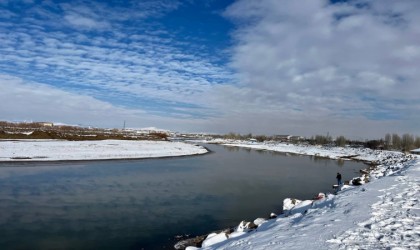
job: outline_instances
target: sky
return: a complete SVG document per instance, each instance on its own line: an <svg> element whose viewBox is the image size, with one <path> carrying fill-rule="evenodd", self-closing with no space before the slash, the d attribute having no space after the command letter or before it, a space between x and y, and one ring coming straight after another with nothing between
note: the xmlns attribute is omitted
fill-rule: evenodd
<svg viewBox="0 0 420 250"><path fill-rule="evenodd" d="M97 127L122 128L125 120L127 128L155 127L184 132L276 134L290 134L308 136L319 134L355 138L369 138L382 137L386 133L408 133L420 135L420 28L420 0L358 0L352 1L296 0L174 0L110 1L0 0L0 120L17 121L48 121Z"/></svg>

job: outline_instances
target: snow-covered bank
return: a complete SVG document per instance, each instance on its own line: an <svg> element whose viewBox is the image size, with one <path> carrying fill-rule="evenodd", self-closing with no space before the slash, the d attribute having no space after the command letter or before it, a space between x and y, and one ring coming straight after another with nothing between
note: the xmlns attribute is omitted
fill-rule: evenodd
<svg viewBox="0 0 420 250"><path fill-rule="evenodd" d="M0 161L56 161L79 160L94 160L117 159L130 159L151 158L164 157L181 156L203 154L208 152L204 147L180 142L156 141L139 141L117 140L87 141L41 140L0 140Z"/></svg>
<svg viewBox="0 0 420 250"><path fill-rule="evenodd" d="M366 148L338 147L328 147L316 145L300 145L285 143L237 143L225 143L222 145L250 148L254 149L265 150L288 153L324 157L334 159L349 159L365 161L372 162L376 162L381 161L392 158L397 158L405 154L400 152L379 150L374 150Z"/></svg>
<svg viewBox="0 0 420 250"><path fill-rule="evenodd" d="M420 160L414 160L404 166L407 167L397 174L390 175L365 185L348 189L328 198L316 206L305 208L306 213L297 212L290 216L264 221L256 230L246 233L242 233L237 230L224 240L212 240L215 244L209 245L212 241L208 241L206 249L420 249L420 221L419 192Z"/></svg>
<svg viewBox="0 0 420 250"><path fill-rule="evenodd" d="M370 173L371 182L360 186L346 186L336 195L320 196L318 200L300 201L289 199L284 200L284 207L285 213L274 219L257 219L252 223L247 224L242 222L231 232L224 232L207 236L202 245L202 249L420 249L420 218L419 195L420 159L413 155L405 155L397 152L344 148L328 148L279 144L229 144L234 146L310 155L318 155L324 157L337 158L357 155L357 159L375 162L381 164ZM198 248L188 246L189 250Z"/></svg>

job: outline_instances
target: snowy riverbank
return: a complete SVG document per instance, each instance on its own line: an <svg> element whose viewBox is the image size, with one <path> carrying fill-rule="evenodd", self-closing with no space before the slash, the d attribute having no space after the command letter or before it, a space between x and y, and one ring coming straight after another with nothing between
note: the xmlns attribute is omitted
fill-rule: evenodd
<svg viewBox="0 0 420 250"><path fill-rule="evenodd" d="M284 204L285 213L274 219L268 219L258 218L252 222L246 223L242 222L234 230L210 235L202 242L202 249L420 249L420 209L419 205L420 175L420 158L396 152L346 148L330 148L307 146L299 146L288 144L251 144L236 142L227 144L233 146L309 155L314 155L336 159L350 156L355 159L375 162L380 165L370 172L369 177L371 181L361 186L345 185L341 191L336 195L329 194L316 200L298 201L291 199L285 199ZM187 247L188 250L197 249L196 247Z"/></svg>
<svg viewBox="0 0 420 250"><path fill-rule="evenodd" d="M405 154L395 151L375 150L364 148L340 147L331 147L316 145L309 145L285 143L266 142L266 143L251 142L231 140L214 140L205 142L212 143L222 144L227 146L249 148L260 150L264 150L303 155L323 157L334 159L347 159L364 161L369 162L374 162L382 161L388 158L397 158Z"/></svg>
<svg viewBox="0 0 420 250"><path fill-rule="evenodd" d="M209 152L203 147L191 144L179 142L157 141L112 140L90 141L74 141L52 140L0 140L0 161L57 161L80 160L97 160L120 159L132 159L149 158L166 157L181 156L203 154Z"/></svg>

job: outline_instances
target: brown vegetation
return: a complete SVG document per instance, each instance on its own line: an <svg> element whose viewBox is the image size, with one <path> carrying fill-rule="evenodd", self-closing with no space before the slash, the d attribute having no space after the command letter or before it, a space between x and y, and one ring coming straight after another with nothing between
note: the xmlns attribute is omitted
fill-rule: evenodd
<svg viewBox="0 0 420 250"><path fill-rule="evenodd" d="M81 140L105 140L109 139L120 140L167 140L167 134L157 132L146 134L138 134L132 131L128 131L115 129L87 128L75 126L46 126L45 123L13 123L0 121L0 139L57 139L78 141Z"/></svg>

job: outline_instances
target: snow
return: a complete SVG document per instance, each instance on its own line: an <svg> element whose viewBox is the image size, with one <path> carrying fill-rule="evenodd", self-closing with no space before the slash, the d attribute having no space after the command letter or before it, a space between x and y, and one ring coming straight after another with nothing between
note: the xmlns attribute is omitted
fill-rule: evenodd
<svg viewBox="0 0 420 250"><path fill-rule="evenodd" d="M222 232L218 234L215 233L209 234L207 238L203 241L202 246L203 247L210 246L218 243L221 242L225 241L227 238L227 237L226 233Z"/></svg>
<svg viewBox="0 0 420 250"><path fill-rule="evenodd" d="M30 135L34 132L33 131L27 132L13 132L5 131L6 134L19 134Z"/></svg>
<svg viewBox="0 0 420 250"><path fill-rule="evenodd" d="M288 144L256 144L236 143L228 145L311 155L317 155L335 159L344 156L357 155L357 159L373 161L381 165L368 174L370 181L360 186L344 185L336 195L320 193L316 200L310 200L302 201L290 198L284 200L283 207L285 213L276 218L264 220L260 218L255 220L257 229L247 231L243 229L244 221L224 240L220 237L208 241L202 249L349 249L420 249L420 209L419 205L420 175L420 158L413 155L406 155L396 152L346 148L333 148L306 146L299 146Z"/></svg>
<svg viewBox="0 0 420 250"><path fill-rule="evenodd" d="M333 159L337 159L349 157L354 160L369 161L376 161L385 157L398 157L404 154L402 153L393 151L375 150L364 148L340 147L335 147L312 145L300 145L284 143L260 143L256 144L254 143L250 144L244 143L237 142L233 143L224 143L224 145L236 147L243 147L255 149L260 150L267 150L288 153L306 155L330 158Z"/></svg>
<svg viewBox="0 0 420 250"><path fill-rule="evenodd" d="M53 140L0 140L0 161L55 161L78 160L94 160L117 159L134 159L179 156L202 154L207 153L207 150L203 147L191 144L180 142L156 141L113 140L91 141L75 141Z"/></svg>

